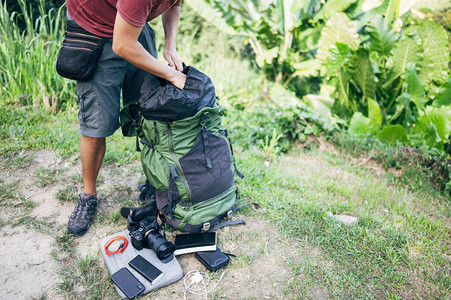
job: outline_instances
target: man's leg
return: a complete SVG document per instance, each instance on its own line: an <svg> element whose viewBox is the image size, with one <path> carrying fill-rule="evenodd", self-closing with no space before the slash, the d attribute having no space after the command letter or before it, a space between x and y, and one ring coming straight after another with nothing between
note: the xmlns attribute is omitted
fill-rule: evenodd
<svg viewBox="0 0 451 300"><path fill-rule="evenodd" d="M92 195L97 196L96 183L98 175L105 153L106 145L105 138L95 138L81 135L80 146L80 150L82 166L83 186L83 193Z"/></svg>
<svg viewBox="0 0 451 300"><path fill-rule="evenodd" d="M119 127L120 94L126 71L127 62L115 54L112 50L112 41L108 40L105 44L93 78L88 81L78 81L76 91L79 98L80 108L78 116L80 127L79 133L81 134L80 147L80 152L82 165L83 187L83 191L79 196L78 203L69 219L67 228L69 233L77 235L83 235L89 228L97 210L97 196L96 183L105 153L106 146L105 138L113 134Z"/></svg>
<svg viewBox="0 0 451 300"><path fill-rule="evenodd" d="M80 150L82 165L83 187L83 193L79 195L79 199L78 203L70 217L68 224L68 232L77 235L83 235L88 230L92 218L96 212L97 208L97 197L96 184L97 178L105 153L105 138L97 138L81 135L80 146Z"/></svg>

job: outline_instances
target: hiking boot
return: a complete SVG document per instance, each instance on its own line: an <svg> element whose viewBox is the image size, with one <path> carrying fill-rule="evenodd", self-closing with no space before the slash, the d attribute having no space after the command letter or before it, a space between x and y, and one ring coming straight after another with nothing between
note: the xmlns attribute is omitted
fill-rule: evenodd
<svg viewBox="0 0 451 300"><path fill-rule="evenodd" d="M80 236L85 234L89 227L93 217L95 215L97 208L97 197L89 194L80 194L79 197L78 203L71 215L69 219L67 228L69 233Z"/></svg>

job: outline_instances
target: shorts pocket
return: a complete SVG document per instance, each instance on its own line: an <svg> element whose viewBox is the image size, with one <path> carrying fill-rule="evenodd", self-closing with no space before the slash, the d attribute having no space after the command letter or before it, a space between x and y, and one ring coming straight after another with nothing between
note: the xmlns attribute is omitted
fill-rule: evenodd
<svg viewBox="0 0 451 300"><path fill-rule="evenodd" d="M78 114L79 124L82 126L87 128L98 129L100 128L100 117L99 106L95 96L95 92L93 90L89 90L78 96L80 104L80 109Z"/></svg>

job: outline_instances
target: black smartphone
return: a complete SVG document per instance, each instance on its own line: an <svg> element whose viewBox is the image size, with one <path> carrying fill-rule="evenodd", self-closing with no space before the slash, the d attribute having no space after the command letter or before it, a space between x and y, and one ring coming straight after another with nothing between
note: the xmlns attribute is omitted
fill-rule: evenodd
<svg viewBox="0 0 451 300"><path fill-rule="evenodd" d="M225 266L230 262L230 258L226 255L218 248L217 247L215 251L211 251L197 252L195 256L209 271L215 271Z"/></svg>
<svg viewBox="0 0 451 300"><path fill-rule="evenodd" d="M164 276L162 271L161 271L144 258L140 255L137 255L137 256L130 261L129 260L129 265L135 270L148 280L149 282L154 283Z"/></svg>
<svg viewBox="0 0 451 300"><path fill-rule="evenodd" d="M116 273L112 274L111 278L113 281L125 295L127 298L132 299L134 298L144 291L145 289L144 285L125 267L117 271Z"/></svg>

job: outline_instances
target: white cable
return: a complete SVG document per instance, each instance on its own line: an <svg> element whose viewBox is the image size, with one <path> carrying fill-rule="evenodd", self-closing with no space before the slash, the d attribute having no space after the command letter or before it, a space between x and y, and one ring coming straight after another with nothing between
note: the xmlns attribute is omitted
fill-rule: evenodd
<svg viewBox="0 0 451 300"><path fill-rule="evenodd" d="M216 283L215 286L207 290L207 288L210 283L210 278L208 274L204 272L200 272L196 270L189 271L184 277L184 284L185 288L184 295L184 299L186 300L186 293L187 291L192 294L197 295L205 295L205 299L209 299L207 295L215 290L219 284L223 277L225 273L225 271L222 273L219 279ZM194 288L193 285L197 285L203 283L201 287ZM191 278L191 282L188 285L187 281Z"/></svg>

